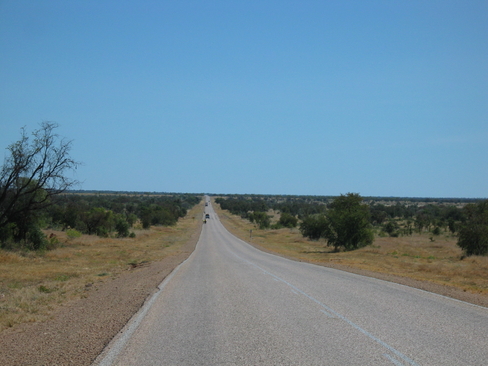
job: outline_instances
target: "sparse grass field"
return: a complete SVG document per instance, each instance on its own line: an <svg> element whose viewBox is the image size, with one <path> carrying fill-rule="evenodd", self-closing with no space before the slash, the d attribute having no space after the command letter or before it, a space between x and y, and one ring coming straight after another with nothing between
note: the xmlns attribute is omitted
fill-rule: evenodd
<svg viewBox="0 0 488 366"><path fill-rule="evenodd" d="M75 299L86 296L84 290L96 282L109 280L121 272L156 261L179 252L182 245L186 243L201 223L203 203L196 206L173 227L153 227L149 230L135 229L136 238L102 238L92 235L84 235L78 238L68 238L65 232L51 231L46 232L55 234L60 243L57 249L41 253L31 252L16 252L0 251L0 331L19 323L41 321L47 319L54 308Z"/></svg>
<svg viewBox="0 0 488 366"><path fill-rule="evenodd" d="M249 241L266 250L274 253L299 260L319 264L336 264L371 271L391 274L444 285L479 294L488 295L488 257L474 256L461 259L463 253L457 245L457 238L445 233L438 236L433 236L429 233L416 234L400 237L376 237L373 245L355 251L334 253L331 248L326 246L324 241L311 241L302 237L298 229L260 230L248 221L220 209L219 204L213 203L213 207L228 230L245 241ZM249 236L252 229L252 240ZM272 222L277 220L273 217Z"/></svg>

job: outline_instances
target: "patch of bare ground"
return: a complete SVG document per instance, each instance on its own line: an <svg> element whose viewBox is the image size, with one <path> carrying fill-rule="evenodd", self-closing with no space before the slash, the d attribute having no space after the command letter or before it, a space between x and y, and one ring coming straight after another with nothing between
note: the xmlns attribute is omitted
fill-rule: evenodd
<svg viewBox="0 0 488 366"><path fill-rule="evenodd" d="M390 237L376 237L373 245L355 251L334 253L323 241L311 241L303 237L297 229L260 230L248 221L223 210L214 201L213 206L227 230L261 250L295 260L303 261L410 286L482 306L488 307L488 257L474 256L462 259L462 251L456 244L457 238L445 234L434 237L430 234L426 233L394 238Z"/></svg>
<svg viewBox="0 0 488 366"><path fill-rule="evenodd" d="M156 228L138 233L137 240L121 239L102 239L94 237L83 237L76 243L71 243L40 258L25 259L24 268L30 267L28 263L43 264L31 273L19 274L8 280L5 272L15 267L16 258L9 261L4 258L0 263L1 287L3 296L0 300L0 309L8 308L18 313L22 320L6 319L9 326L0 333L0 363L5 366L33 365L90 365L111 340L140 308L166 276L192 253L198 240L202 225L201 219L203 204L193 209L173 228ZM27 294L22 295L17 292L33 286ZM67 287L63 296L59 295L63 286ZM40 303L35 297L46 297ZM40 318L36 318L38 312L44 313ZM36 273L41 279L36 281ZM19 297L11 302L15 296Z"/></svg>

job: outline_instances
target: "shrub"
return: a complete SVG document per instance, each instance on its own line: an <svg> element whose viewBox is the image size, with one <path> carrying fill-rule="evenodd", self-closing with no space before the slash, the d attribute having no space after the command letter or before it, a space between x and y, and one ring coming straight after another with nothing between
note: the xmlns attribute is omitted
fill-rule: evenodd
<svg viewBox="0 0 488 366"><path fill-rule="evenodd" d="M396 231L398 230L398 226L397 223L390 220L384 227L384 231L389 234L390 237L398 237L398 233Z"/></svg>
<svg viewBox="0 0 488 366"><path fill-rule="evenodd" d="M346 195L342 195L334 200L330 205L330 210L326 213L329 224L329 229L323 234L327 241L327 245L332 246L337 250L341 247L347 250L354 250L372 244L373 240L373 233L369 222L370 218L369 206L362 204L363 199L359 194L349 193Z"/></svg>
<svg viewBox="0 0 488 366"><path fill-rule="evenodd" d="M325 232L328 228L328 223L326 217L323 215L314 215L312 216L308 216L304 219L300 225L299 229L303 237L307 237L312 240L318 240L323 237Z"/></svg>
<svg viewBox="0 0 488 366"><path fill-rule="evenodd" d="M48 242L46 237L42 231L37 227L31 227L28 232L27 237L29 245L30 243L30 248L28 249L39 250L44 250L48 247Z"/></svg>
<svg viewBox="0 0 488 366"><path fill-rule="evenodd" d="M298 220L297 218L289 213L285 212L283 212L280 217L279 222L280 225L284 227L291 228L293 228L297 226Z"/></svg>
<svg viewBox="0 0 488 366"><path fill-rule="evenodd" d="M74 229L68 229L66 232L68 239L73 239L78 238L82 236L82 233Z"/></svg>
<svg viewBox="0 0 488 366"><path fill-rule="evenodd" d="M129 224L122 215L121 215L116 218L115 229L117 232L117 236L120 237L128 237L129 235L129 230L130 226Z"/></svg>
<svg viewBox="0 0 488 366"><path fill-rule="evenodd" d="M269 217L265 212L261 212L257 211L249 215L249 220L253 223L255 222L259 227L261 229L265 229L270 227L271 222Z"/></svg>
<svg viewBox="0 0 488 366"><path fill-rule="evenodd" d="M477 204L469 204L463 209L466 216L466 222L464 223L459 231L458 246L462 248L467 256L474 255L484 255L488 254L488 199Z"/></svg>

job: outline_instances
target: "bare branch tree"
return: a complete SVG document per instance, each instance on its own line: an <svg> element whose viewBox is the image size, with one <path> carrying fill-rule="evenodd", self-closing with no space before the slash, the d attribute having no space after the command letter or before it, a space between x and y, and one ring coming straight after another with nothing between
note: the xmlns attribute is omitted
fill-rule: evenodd
<svg viewBox="0 0 488 366"><path fill-rule="evenodd" d="M32 142L24 128L22 128L21 139L7 148L10 154L6 157L0 173L0 229L28 214L46 207L49 203L51 197L64 192L77 184L76 180L67 177L66 173L71 170L75 170L80 164L72 159L69 154L71 149L72 141L67 141L54 132L58 125L52 122L43 122L40 128L32 133Z"/></svg>

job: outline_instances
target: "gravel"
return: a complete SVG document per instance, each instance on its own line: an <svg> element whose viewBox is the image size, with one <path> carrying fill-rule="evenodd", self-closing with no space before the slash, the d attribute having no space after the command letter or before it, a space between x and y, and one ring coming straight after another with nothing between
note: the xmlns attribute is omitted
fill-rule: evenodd
<svg viewBox="0 0 488 366"><path fill-rule="evenodd" d="M197 232L178 254L148 265L129 270L113 280L93 285L87 288L86 297L69 303L55 311L51 319L45 322L24 324L2 332L0 336L0 358L2 365L27 365L31 366L46 365L80 365L90 365L112 339L155 291L167 275L190 255L197 243L200 232ZM474 294L446 286L385 274L366 271L339 265L330 265L334 268L398 283L451 297L482 306L488 307L488 297L480 294Z"/></svg>
<svg viewBox="0 0 488 366"><path fill-rule="evenodd" d="M25 365L34 366L47 365L52 366L81 365L90 365L111 340L140 308L144 304L145 300L157 290L157 286L182 262L191 254L195 247L200 234L200 229L182 248L178 254L167 257L162 261L128 270L115 279L90 286L86 288L86 297L71 302L56 310L49 321L38 323L26 323L4 331L0 335L0 363L4 366L14 366Z"/></svg>

